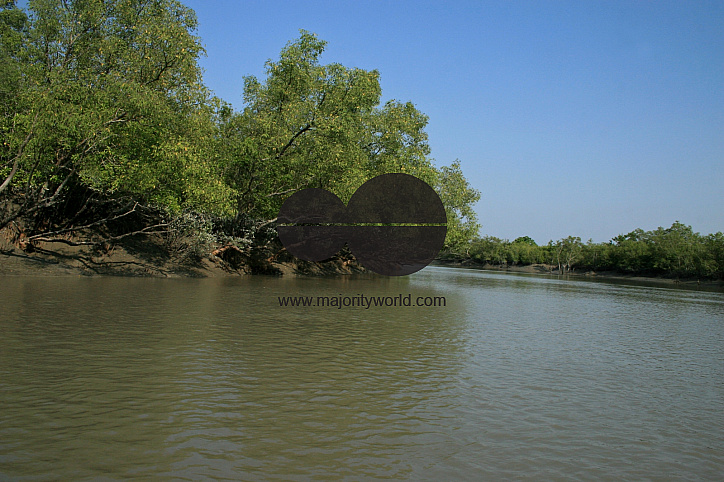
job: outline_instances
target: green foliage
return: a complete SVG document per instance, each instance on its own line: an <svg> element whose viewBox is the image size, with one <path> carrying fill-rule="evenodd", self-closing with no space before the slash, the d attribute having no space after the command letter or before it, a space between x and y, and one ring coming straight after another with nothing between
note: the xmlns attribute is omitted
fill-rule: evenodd
<svg viewBox="0 0 724 482"><path fill-rule="evenodd" d="M716 233L708 235L703 241L704 247L703 252L705 253L704 257L705 261L703 266L705 271L709 276L715 277L720 279L724 279L724 235L721 231Z"/></svg>
<svg viewBox="0 0 724 482"><path fill-rule="evenodd" d="M221 121L224 150L227 160L226 179L236 194L239 212L258 218L273 218L287 196L300 189L314 187L330 190L346 202L355 190L368 179L384 173L402 172L414 175L434 186L441 196L448 215L449 232L446 247L460 246L476 235L479 227L471 206L479 199L479 193L470 187L457 163L437 170L430 159L425 129L428 119L410 103L390 101L380 107L379 72L346 67L336 64L321 65L319 60L326 43L310 33L302 31L300 38L286 45L277 61L268 60L264 82L252 77L245 78L245 110L240 113L228 113Z"/></svg>
<svg viewBox="0 0 724 482"><path fill-rule="evenodd" d="M724 236L721 232L704 236L694 232L691 227L677 221L669 228L658 228L653 231L635 230L625 235L620 235L607 243L595 243L591 240L584 244L580 238L570 236L555 242L551 241L545 246L539 246L529 237L521 237L512 242L489 236L474 240L467 249L470 258L478 263L499 265L516 264L525 265L543 263L551 265L561 274L575 269L601 271L611 270L631 274L680 277L701 277L717 279L724 279Z"/></svg>
<svg viewBox="0 0 724 482"><path fill-rule="evenodd" d="M612 258L613 248L612 243L593 243L591 239L583 246L580 260L578 264L581 266L587 267L594 271L599 270L610 270L614 269L614 262Z"/></svg>
<svg viewBox="0 0 724 482"><path fill-rule="evenodd" d="M511 244L506 240L502 240L498 238L490 236L485 237L474 240L470 249L471 258L476 261L483 264L506 264L508 257L508 250Z"/></svg>
<svg viewBox="0 0 724 482"><path fill-rule="evenodd" d="M582 245L580 237L569 236L569 237L558 241L555 245L556 264L558 264L559 272L570 271L576 262L580 257L583 245Z"/></svg>
<svg viewBox="0 0 724 482"><path fill-rule="evenodd" d="M469 185L462 172L459 162L455 161L451 166L444 166L440 169L435 187L446 209L448 230L444 247L449 250L455 250L467 245L470 240L476 237L480 228L473 206L480 198L480 193Z"/></svg>
<svg viewBox="0 0 724 482"><path fill-rule="evenodd" d="M230 212L230 191L223 182L214 158L215 126L213 122L213 105L201 80L198 58L203 52L197 37L192 34L197 25L194 13L174 0L143 1L139 0L83 1L38 0L30 2L30 14L27 18L15 8L6 8L2 13L3 31L11 27L14 34L3 38L1 64L19 74L4 77L2 92L4 112L0 121L4 139L0 162L3 186L0 191L11 190L28 200L35 198L38 205L59 202L72 190L89 189L105 196L131 195L142 201L178 210L182 208L201 208L218 212Z"/></svg>
<svg viewBox="0 0 724 482"><path fill-rule="evenodd" d="M428 119L411 104L392 101L380 106L379 72L319 62L326 43L306 31L282 49L279 59L266 62L266 79L244 78L245 108L240 113L210 94L202 82L198 58L205 53L195 32L197 24L194 12L175 0L31 0L27 13L6 0L0 10L0 130L3 139L0 155L0 228L18 216L32 216L60 205L84 209L88 199L132 199L176 214L194 212L211 215L263 220L274 219L284 199L301 188L316 187L330 190L346 201L363 182L381 173L406 172L424 180L441 192L450 225L447 247L460 246L477 234L478 227L472 207L480 195L468 185L458 163L437 170L431 162L425 129ZM77 212L64 212L66 217L74 219Z"/></svg>
<svg viewBox="0 0 724 482"><path fill-rule="evenodd" d="M326 43L303 31L301 37L284 48L278 61L268 61L266 65L267 77L263 83L253 77L245 78L245 108L243 112L231 114L222 124L223 140L228 161L226 180L236 193L239 212L266 219L275 217L285 197L300 189L311 187L330 189L345 201L366 178L367 156L361 141L365 137L366 120L379 100L380 90L377 72L346 68L338 64L320 65L319 58Z"/></svg>
<svg viewBox="0 0 724 482"><path fill-rule="evenodd" d="M523 244L529 246L537 246L537 244L533 239L528 236L517 237L513 242L513 244Z"/></svg>
<svg viewBox="0 0 724 482"><path fill-rule="evenodd" d="M164 239L164 243L167 250L181 260L197 261L210 252L217 240L213 233L213 222L210 217L199 213L190 212L176 213L167 213L169 228L167 234Z"/></svg>

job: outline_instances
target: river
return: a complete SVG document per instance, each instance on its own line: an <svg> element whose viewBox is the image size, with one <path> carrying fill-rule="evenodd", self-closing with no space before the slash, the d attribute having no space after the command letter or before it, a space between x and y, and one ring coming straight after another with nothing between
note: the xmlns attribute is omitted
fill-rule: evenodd
<svg viewBox="0 0 724 482"><path fill-rule="evenodd" d="M628 479L721 480L724 476L724 293L436 267L429 267L409 277L274 278L258 277L191 279L0 277L0 480L146 479L289 480L373 480ZM285 296L346 300L349 306L289 306L279 306ZM400 306L400 300L441 305L445 306ZM371 299L398 306L367 306Z"/></svg>

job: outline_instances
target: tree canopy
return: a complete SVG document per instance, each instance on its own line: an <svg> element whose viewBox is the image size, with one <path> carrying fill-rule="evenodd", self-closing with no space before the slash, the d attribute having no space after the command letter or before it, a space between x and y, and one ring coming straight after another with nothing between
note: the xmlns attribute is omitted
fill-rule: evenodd
<svg viewBox="0 0 724 482"><path fill-rule="evenodd" d="M468 241L479 229L472 206L480 197L462 175L459 163L440 168L433 166L425 130L428 119L409 102L390 101L381 106L379 72L319 62L326 43L305 30L282 49L278 59L266 62L266 78L244 77L244 107L240 112L213 96L203 83L198 60L205 52L196 33L197 21L194 12L176 0L30 0L28 11L18 8L14 0L5 0L0 11L0 133L0 228L15 219L48 216L70 222L92 202L119 200L153 206L172 212L194 211L216 216L273 219L285 198L301 188L318 187L330 190L346 201L363 182L381 173L400 172L416 175L436 188L446 206L450 228L448 247Z"/></svg>
<svg viewBox="0 0 724 482"><path fill-rule="evenodd" d="M380 106L379 72L345 67L339 64L322 65L319 60L326 43L309 32L302 31L300 38L287 44L277 61L267 61L264 81L251 76L245 78L245 109L238 113L232 113L222 121L223 139L228 162L227 181L236 191L239 209L259 217L274 217L286 196L299 189L312 187L328 189L346 202L359 186L372 177L385 173L402 172L417 176L437 189L447 209L450 229L448 246L465 241L477 233L478 225L471 205L479 199L479 193L471 188L462 174L459 163L438 169L432 163L425 129L428 119L409 102L390 101Z"/></svg>
<svg viewBox="0 0 724 482"><path fill-rule="evenodd" d="M720 232L704 236L693 231L692 227L676 221L668 228L660 227L651 231L639 229L615 237L607 243L595 243L591 240L584 244L579 237L570 236L543 246L537 246L534 240L526 235L511 242L488 236L469 242L464 250L458 250L458 254L482 264L505 265L515 265L546 264L557 269L561 275L572 270L613 271L629 274L681 277L696 277L724 279L724 235Z"/></svg>
<svg viewBox="0 0 724 482"><path fill-rule="evenodd" d="M196 26L195 13L173 0L58 1L54 0L30 1L30 14L26 15L9 1L2 11L3 29L12 31L13 35L3 35L2 50L4 69L11 72L3 77L1 90L3 111L0 121L4 139L2 153L2 191L12 190L21 197L27 211L56 204L74 196L106 195L130 195L143 202L178 208L191 208L224 211L223 201L229 190L220 180L217 166L212 162L215 127L212 121L212 100L202 82L197 59L203 52L199 39L192 34Z"/></svg>

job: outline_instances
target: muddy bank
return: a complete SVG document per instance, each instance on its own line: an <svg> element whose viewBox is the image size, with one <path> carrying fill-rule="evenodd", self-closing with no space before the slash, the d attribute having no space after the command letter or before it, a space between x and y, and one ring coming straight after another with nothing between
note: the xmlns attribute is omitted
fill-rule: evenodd
<svg viewBox="0 0 724 482"><path fill-rule="evenodd" d="M0 235L0 276L94 276L99 275L153 277L213 277L251 275L257 274L283 276L322 276L360 273L365 271L350 255L343 253L328 261L317 263L312 263L296 259L279 246L270 248L242 250L232 246L217 246L207 256L192 258L176 256L165 247L161 239L146 236L125 240L122 244L91 246L72 246L59 243L37 243L24 249Z"/></svg>
<svg viewBox="0 0 724 482"><path fill-rule="evenodd" d="M29 249L23 249L0 234L0 276L97 276L101 275L147 277L216 277L254 275L291 276L330 276L356 274L366 272L347 251L328 261L315 263L299 260L288 253L278 244L261 249L251 249L243 250L231 245L217 246L206 256L198 258L186 258L176 256L164 246L163 239L146 236L125 240L121 244L92 246L72 246L59 243L36 243ZM435 260L432 265L584 279L605 279L658 284L663 286L704 287L724 290L724 281L639 276L614 272L572 271L561 275L555 266L543 264L520 266L483 265L469 261Z"/></svg>

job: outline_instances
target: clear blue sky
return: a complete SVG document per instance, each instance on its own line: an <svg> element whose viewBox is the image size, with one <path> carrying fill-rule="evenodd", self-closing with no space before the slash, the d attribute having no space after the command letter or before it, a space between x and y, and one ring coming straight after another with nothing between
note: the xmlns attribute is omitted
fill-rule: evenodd
<svg viewBox="0 0 724 482"><path fill-rule="evenodd" d="M724 230L724 1L526 2L317 1L304 2L184 0L199 15L199 33L207 50L205 81L216 94L241 110L243 75L263 76L265 60L278 57L280 49L304 28L329 42L321 61L380 71L384 99L410 100L431 119L427 128L432 154L438 166L460 159L467 179L483 194L476 207L483 233L509 239L528 234L539 243L571 235L602 242L638 227L648 230L680 220L703 234Z"/></svg>

